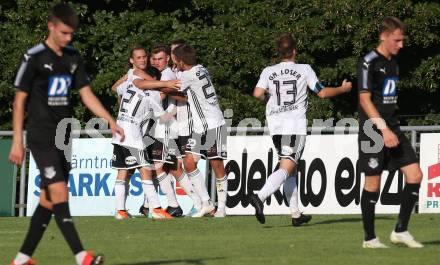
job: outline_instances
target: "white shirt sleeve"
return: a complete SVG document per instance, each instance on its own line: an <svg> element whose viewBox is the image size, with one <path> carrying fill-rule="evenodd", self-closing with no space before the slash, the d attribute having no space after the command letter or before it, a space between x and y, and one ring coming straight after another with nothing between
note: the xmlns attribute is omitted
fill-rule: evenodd
<svg viewBox="0 0 440 265"><path fill-rule="evenodd" d="M125 81L117 87L117 94L118 96L122 96L122 95L127 88L128 84L128 83L129 82Z"/></svg>
<svg viewBox="0 0 440 265"><path fill-rule="evenodd" d="M156 103L155 101L151 100L150 101L150 108L154 117L157 118L166 113L161 105Z"/></svg>
<svg viewBox="0 0 440 265"><path fill-rule="evenodd" d="M311 67L310 65L306 65L306 81L309 88L311 90L316 93L320 93L319 92L323 87L320 83L315 72L314 71Z"/></svg>
<svg viewBox="0 0 440 265"><path fill-rule="evenodd" d="M162 71L161 76L161 81L165 81L174 80L176 79L176 75L175 74L170 68L166 68L166 69Z"/></svg>
<svg viewBox="0 0 440 265"><path fill-rule="evenodd" d="M269 87L269 78L267 68L265 68L260 75L260 78L256 86L256 87L261 88L267 90Z"/></svg>

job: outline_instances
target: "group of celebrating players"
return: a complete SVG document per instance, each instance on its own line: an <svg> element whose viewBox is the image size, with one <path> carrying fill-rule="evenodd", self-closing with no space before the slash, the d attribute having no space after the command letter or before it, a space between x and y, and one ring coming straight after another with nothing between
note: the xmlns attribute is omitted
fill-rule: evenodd
<svg viewBox="0 0 440 265"><path fill-rule="evenodd" d="M226 133L225 122L208 70L197 63L196 51L182 40L176 40L170 46L159 44L154 46L149 57L145 49L139 46L132 49L130 55L130 68L127 73L113 85L112 90L118 94L120 105L117 122L125 131L125 138L123 139L117 135L113 138L114 149L112 167L118 170L115 186L116 204L116 219L129 219L125 203L129 183L127 179L137 168L140 172L144 194L144 203L139 210L141 214L155 218L169 218L182 216L183 212L177 201L172 181L173 177L193 201L192 217L200 217L207 215L222 217L226 216L227 177L224 170L223 160L226 159ZM203 175L197 168L197 161L202 157L208 159L216 175L218 204L216 210L210 199ZM154 175L162 192L166 194L168 205L166 209L162 209L153 181ZM174 66L169 66L171 59Z"/></svg>
<svg viewBox="0 0 440 265"><path fill-rule="evenodd" d="M31 258L53 215L76 260L79 265L103 264L104 257L84 250L70 214L67 184L70 168L68 155L56 147L55 141L58 123L72 116L71 91L77 90L83 102L93 113L107 121L112 132L114 147L112 165L118 172L115 184L117 219L129 218L125 205L129 180L135 169L140 171L145 200L139 211L154 218L168 218L183 216L173 189L172 178L176 180L193 201L192 217L212 216L225 218L228 184L223 162L227 155L225 122L211 78L206 68L197 63L196 50L184 41L174 41L170 47L160 44L154 46L149 57L143 47L135 47L130 54L131 69L113 85L112 90L117 93L120 105L117 121L112 118L92 92L84 64L77 51L69 45L79 20L74 10L66 4L57 4L52 8L48 21L48 36L44 42L28 50L24 56L14 83L16 90L13 108L13 141L9 158L14 164L21 165L24 156L23 133L25 106L30 114L27 120L27 133L29 145L41 174L40 203L36 208L23 244L12 263L13 265L34 264ZM408 233L408 223L418 195L422 175L416 155L405 135L400 130L396 111L399 70L395 56L403 46L405 26L398 18L388 17L382 21L379 32L380 41L377 47L358 61L358 79L360 123L359 138L359 162L361 171L365 173L365 183L361 199L361 207L365 236L362 244L363 248L387 248L375 235L374 227L375 207L379 197L381 172L386 169L399 169L404 173L406 183L401 195L401 206L396 226L390 236L390 242L416 248L424 247ZM259 223L265 223L264 202L287 181L291 181L289 203L293 226L299 226L310 221L312 217L299 211L295 171L305 145L307 122L308 88L322 98L327 98L351 91L352 83L344 80L339 87L324 87L309 64L296 64L296 42L290 34L282 34L275 42L281 61L264 69L254 90L253 96L266 103L266 116L271 137L280 159L279 168L268 177L262 189L249 197ZM217 208L211 200L202 174L197 168L197 161L202 157L208 159L216 177ZM377 152L370 152L363 147L375 145L365 129L369 122L372 130L382 138L383 148ZM162 209L152 178L157 180L168 201L168 208ZM70 134L65 134L67 142Z"/></svg>

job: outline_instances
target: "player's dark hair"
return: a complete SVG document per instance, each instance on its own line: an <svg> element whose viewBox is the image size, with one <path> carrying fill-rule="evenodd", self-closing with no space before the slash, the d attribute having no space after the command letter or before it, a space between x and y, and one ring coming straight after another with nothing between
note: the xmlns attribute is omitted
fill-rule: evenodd
<svg viewBox="0 0 440 265"><path fill-rule="evenodd" d="M148 57L148 53L147 53L145 48L143 46L137 45L138 46L134 46L130 51L130 58L133 58L134 52L138 50L144 50L147 54Z"/></svg>
<svg viewBox="0 0 440 265"><path fill-rule="evenodd" d="M172 41L171 41L170 45L172 46L173 45L179 46L187 43L186 42L186 41L182 39L176 39Z"/></svg>
<svg viewBox="0 0 440 265"><path fill-rule="evenodd" d="M145 70L146 73L157 80L160 80L161 78L161 73L157 68L152 66L148 66Z"/></svg>
<svg viewBox="0 0 440 265"><path fill-rule="evenodd" d="M282 59L290 58L294 55L293 54L296 49L296 42L294 38L289 33L285 33L276 39L276 43L277 51L279 55Z"/></svg>
<svg viewBox="0 0 440 265"><path fill-rule="evenodd" d="M161 52L163 52L167 54L168 55L170 55L171 51L170 53L170 47L168 45L160 43L154 45L151 51L152 54L157 54Z"/></svg>
<svg viewBox="0 0 440 265"><path fill-rule="evenodd" d="M76 13L73 8L72 8L68 5L64 3L59 3L52 7L49 14L48 21L52 22L55 24L59 24L57 23L61 22L74 29L74 31L77 27L79 23L79 19Z"/></svg>
<svg viewBox="0 0 440 265"><path fill-rule="evenodd" d="M174 49L173 52L174 55L178 61L181 61L188 65L196 65L197 63L196 51L195 50L191 45L187 44L182 44Z"/></svg>
<svg viewBox="0 0 440 265"><path fill-rule="evenodd" d="M405 33L406 29L406 25L399 19L395 17L389 16L384 18L379 28L379 33L392 32L393 32L398 29L402 30L403 33Z"/></svg>

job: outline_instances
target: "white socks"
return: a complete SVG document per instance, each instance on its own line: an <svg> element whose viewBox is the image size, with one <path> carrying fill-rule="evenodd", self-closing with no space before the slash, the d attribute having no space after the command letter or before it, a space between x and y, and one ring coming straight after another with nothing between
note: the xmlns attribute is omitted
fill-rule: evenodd
<svg viewBox="0 0 440 265"><path fill-rule="evenodd" d="M125 206L127 194L126 190L126 181L124 180L116 180L115 182L114 191L115 189L116 206L116 210L125 210Z"/></svg>
<svg viewBox="0 0 440 265"><path fill-rule="evenodd" d="M168 206L173 207L175 208L179 206L174 190L174 189L171 176L165 172L161 173L163 174L158 175L156 179L158 180L160 188L166 195L168 203Z"/></svg>
<svg viewBox="0 0 440 265"><path fill-rule="evenodd" d="M82 263L84 259L87 254L87 251L84 250L80 252L75 255L75 258L78 265L82 265Z"/></svg>
<svg viewBox="0 0 440 265"><path fill-rule="evenodd" d="M279 189L281 185L285 182L288 175L287 171L283 169L278 169L278 170L274 172L270 175L266 181L266 182L262 189L258 192L258 196L263 203L269 196L270 196Z"/></svg>
<svg viewBox="0 0 440 265"><path fill-rule="evenodd" d="M152 180L142 180L142 185L144 193L146 196L149 203L149 208L151 212L153 209L161 207L161 206L157 193L155 189L154 184Z"/></svg>
<svg viewBox="0 0 440 265"><path fill-rule="evenodd" d="M301 213L298 206L298 190L296 182L296 178L297 179L296 174L287 178L283 188L286 198L289 202L289 207L293 218L299 218L301 215Z"/></svg>
<svg viewBox="0 0 440 265"><path fill-rule="evenodd" d="M194 170L194 171L187 174L196 192L200 197L203 203L204 202L208 202L210 199L204 177L198 169Z"/></svg>
<svg viewBox="0 0 440 265"><path fill-rule="evenodd" d="M27 255L23 253L19 252L18 251L16 258L14 259L14 263L17 264L23 264L29 260L30 260L30 256Z"/></svg>
<svg viewBox="0 0 440 265"><path fill-rule="evenodd" d="M197 194L190 180L184 171L182 174L177 180L182 188L189 197L193 200L194 206L197 210L201 209L201 199Z"/></svg>
<svg viewBox="0 0 440 265"><path fill-rule="evenodd" d="M228 185L227 175L226 175L221 179L216 179L217 196L218 204L218 209L222 209L224 210L226 206L227 195Z"/></svg>

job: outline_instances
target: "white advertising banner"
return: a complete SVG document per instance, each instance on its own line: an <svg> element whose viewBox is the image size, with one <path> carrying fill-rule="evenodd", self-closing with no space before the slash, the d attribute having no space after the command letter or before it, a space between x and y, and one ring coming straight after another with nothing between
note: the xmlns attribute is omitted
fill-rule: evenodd
<svg viewBox="0 0 440 265"><path fill-rule="evenodd" d="M420 164L423 175L423 177L419 194L419 213L440 213L440 133L425 133L420 135Z"/></svg>
<svg viewBox="0 0 440 265"><path fill-rule="evenodd" d="M71 214L75 216L103 216L115 214L115 204L114 185L117 171L111 168L111 162L113 151L113 146L110 138L96 138L92 139L73 139L72 148L72 157L71 164L72 168L69 179L69 202ZM28 179L27 216L31 216L37 206L40 189L40 172L31 153L30 159ZM138 215L138 211L143 202L144 196L140 176L137 171L132 177L130 181L130 188L126 206L130 214L134 215ZM186 194L183 189L178 186L176 190L177 199L185 214L189 212L193 206L192 201ZM167 206L166 196L159 192L161 203L163 207ZM205 172L205 164L203 159L198 166L201 172Z"/></svg>
<svg viewBox="0 0 440 265"><path fill-rule="evenodd" d="M362 190L364 177L357 168L358 152L357 135L309 135L307 139L303 155L298 166L299 183L298 188L299 194L300 210L310 214L360 214L360 198ZM263 186L268 176L274 171L278 161L277 155L270 136L236 136L228 138L228 159L225 166L229 181L228 191L227 214L233 215L254 214L254 208L249 205L249 194L258 192ZM399 172L391 172L385 171L382 176L381 191L380 199L376 206L376 213L397 213L399 209L399 194L403 187L403 175ZM283 187L265 202L265 214L289 214L289 209L284 201Z"/></svg>

